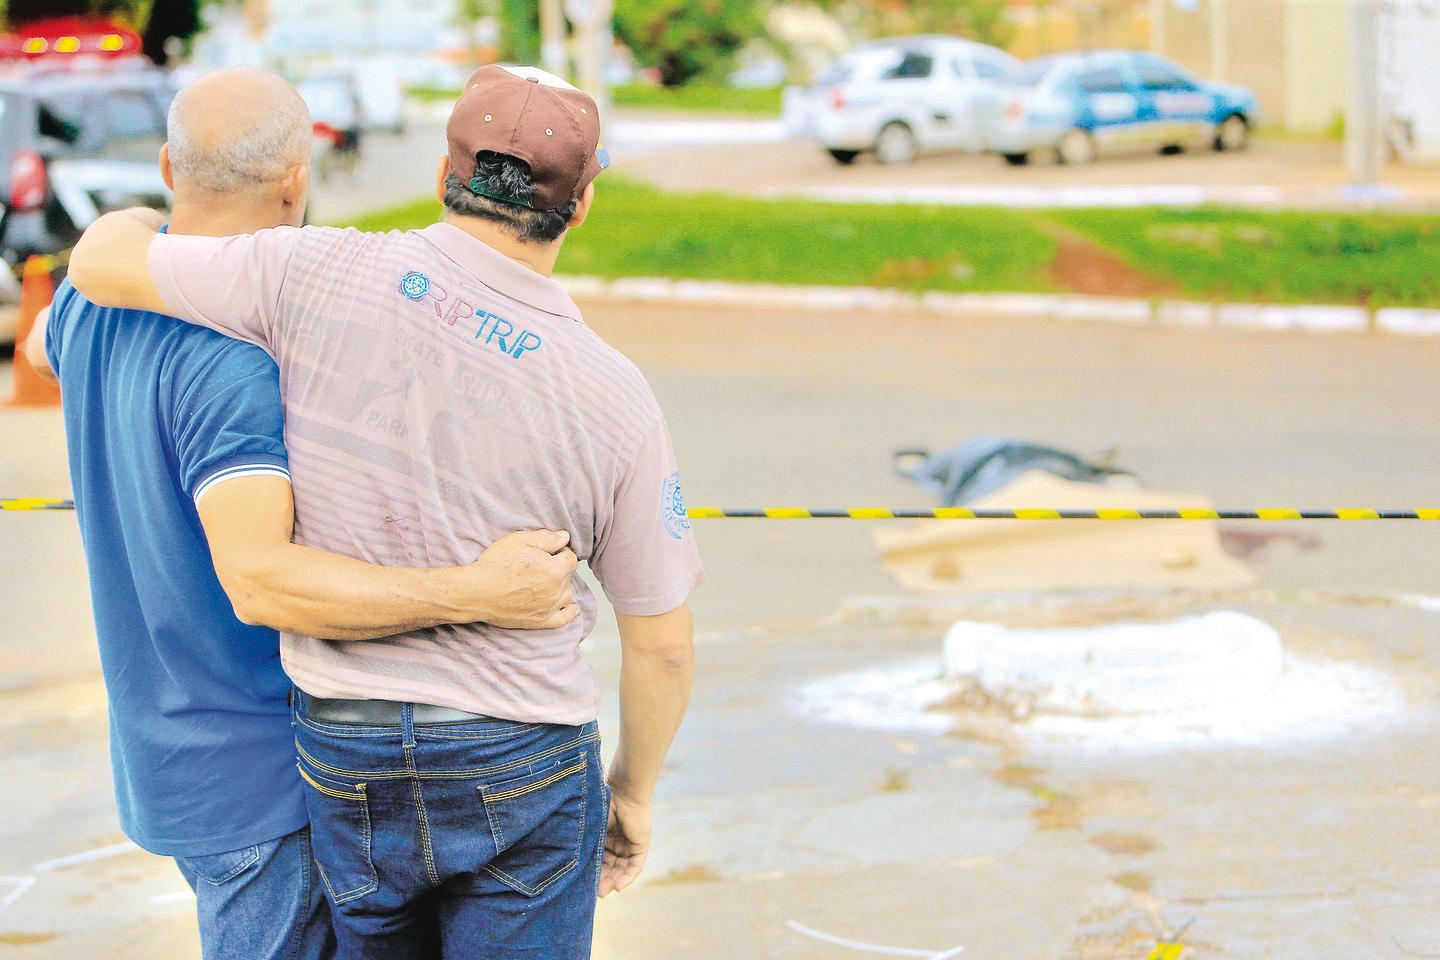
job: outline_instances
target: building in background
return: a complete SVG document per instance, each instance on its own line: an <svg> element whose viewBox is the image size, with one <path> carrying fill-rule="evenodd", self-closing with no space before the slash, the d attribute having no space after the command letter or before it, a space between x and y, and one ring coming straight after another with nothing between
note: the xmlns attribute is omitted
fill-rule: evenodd
<svg viewBox="0 0 1440 960"><path fill-rule="evenodd" d="M1342 129L1349 96L1351 60L1351 0L1149 0L1153 49L1204 76L1243 84L1256 92L1266 123L1303 133L1337 133ZM1376 0L1379 40L1379 67L1388 143L1394 155L1413 160L1440 160L1440 41L1440 0Z"/></svg>
<svg viewBox="0 0 1440 960"><path fill-rule="evenodd" d="M1382 95L1389 108L1389 146L1403 159L1426 162L1440 162L1440 86L1440 0L1388 0L1387 9L1381 19L1379 41L1380 77Z"/></svg>
<svg viewBox="0 0 1440 960"><path fill-rule="evenodd" d="M1150 45L1152 36L1150 0L1010 0L1007 10L1007 20L1013 29L1012 38L1006 48L1016 56L1027 57L1080 49L1129 48L1143 49Z"/></svg>

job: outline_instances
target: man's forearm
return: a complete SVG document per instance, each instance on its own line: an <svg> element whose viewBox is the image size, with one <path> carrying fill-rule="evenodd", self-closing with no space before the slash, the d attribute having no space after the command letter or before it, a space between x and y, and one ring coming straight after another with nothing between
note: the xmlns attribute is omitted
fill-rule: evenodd
<svg viewBox="0 0 1440 960"><path fill-rule="evenodd" d="M35 319L32 329L25 343L17 346L23 349L24 355L34 371L40 378L52 383L58 383L57 373L51 368L45 347L45 343L51 308L48 306L43 308Z"/></svg>
<svg viewBox="0 0 1440 960"><path fill-rule="evenodd" d="M89 300L102 306L140 309L165 313L166 308L151 277L149 265L149 248L163 222L163 217L154 211L142 208L133 208L105 214L89 226L72 252L67 276L74 287Z"/></svg>
<svg viewBox="0 0 1440 960"><path fill-rule="evenodd" d="M244 622L269 626L288 632L336 640L364 640L451 623L471 622L490 618L474 572L461 567L411 568L385 567L289 543L270 548L263 559L249 564L242 575L233 576L224 584L239 618Z"/></svg>
<svg viewBox="0 0 1440 960"><path fill-rule="evenodd" d="M633 800L648 802L654 791L667 752L688 706L694 672L693 621L687 606L658 617L620 617L622 643L620 744L609 775L612 788Z"/></svg>
<svg viewBox="0 0 1440 960"><path fill-rule="evenodd" d="M464 566L425 568L386 567L292 543L293 501L289 480L263 475L229 479L206 492L197 506L217 575L240 620L315 637L345 640L369 639L449 623L485 622L505 628L548 629L564 626L578 614L570 581L578 560L566 547L569 535L550 531L522 531L507 536L486 548L475 562Z"/></svg>

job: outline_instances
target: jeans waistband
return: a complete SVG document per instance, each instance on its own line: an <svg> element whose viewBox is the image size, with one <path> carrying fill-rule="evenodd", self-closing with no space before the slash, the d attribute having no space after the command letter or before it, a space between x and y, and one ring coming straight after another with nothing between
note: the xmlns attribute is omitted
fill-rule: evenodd
<svg viewBox="0 0 1440 960"><path fill-rule="evenodd" d="M398 727L402 725L402 702L369 699L363 700L318 698L299 692L300 703L307 717L326 722ZM472 713L452 708L427 704L412 704L414 724L437 724L495 720L491 716Z"/></svg>

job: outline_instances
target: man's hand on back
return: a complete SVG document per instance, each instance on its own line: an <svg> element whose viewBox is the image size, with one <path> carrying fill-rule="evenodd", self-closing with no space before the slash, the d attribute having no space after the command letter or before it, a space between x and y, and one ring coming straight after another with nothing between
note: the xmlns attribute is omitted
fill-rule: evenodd
<svg viewBox="0 0 1440 960"><path fill-rule="evenodd" d="M475 586L480 592L476 607L484 613L479 619L498 627L522 629L549 629L566 625L578 615L571 578L578 565L578 558L568 546L569 536L564 532L538 530L513 533L491 544L471 567L475 574Z"/></svg>

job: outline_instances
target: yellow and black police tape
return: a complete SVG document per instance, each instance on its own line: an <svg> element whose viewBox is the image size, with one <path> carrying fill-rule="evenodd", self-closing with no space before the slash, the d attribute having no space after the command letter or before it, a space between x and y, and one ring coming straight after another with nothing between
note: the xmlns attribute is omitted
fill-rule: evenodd
<svg viewBox="0 0 1440 960"><path fill-rule="evenodd" d="M1440 507L1405 510L1386 510L1366 508L1340 508L1332 510L1306 510L1287 508L1262 508L1247 510L1217 510L1205 508L1184 508L1171 510L1114 508L1088 509L1062 509L1040 508L998 509L947 507L919 509L897 509L870 507L839 509L813 509L796 507L742 508L692 507L686 511L690 519L842 519L865 520L901 519L974 520L1024 520L1039 521L1062 520L1247 520L1274 521L1321 520L1363 521L1368 520L1407 520L1440 521ZM74 510L73 501L53 498L0 498L0 511Z"/></svg>

